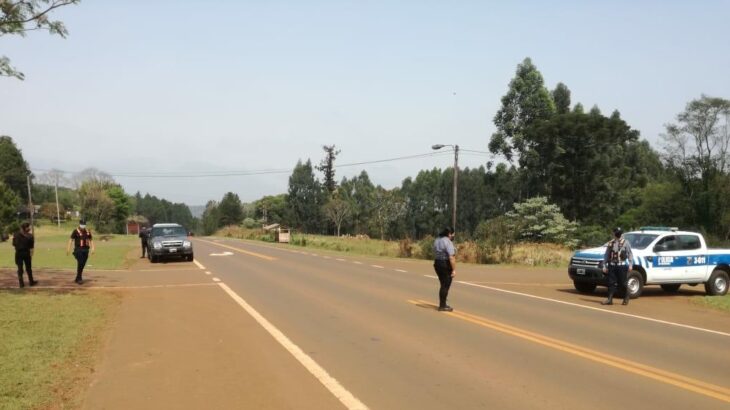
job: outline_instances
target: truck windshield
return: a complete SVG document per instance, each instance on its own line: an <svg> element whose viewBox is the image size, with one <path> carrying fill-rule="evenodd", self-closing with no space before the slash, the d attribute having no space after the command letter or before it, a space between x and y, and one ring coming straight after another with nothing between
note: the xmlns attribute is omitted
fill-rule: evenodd
<svg viewBox="0 0 730 410"><path fill-rule="evenodd" d="M179 226L177 227L154 227L152 230L152 237L163 236L186 236L187 232L184 227Z"/></svg>
<svg viewBox="0 0 730 410"><path fill-rule="evenodd" d="M632 249L644 249L648 247L659 235L654 234L632 233L624 234L624 238L631 244Z"/></svg>

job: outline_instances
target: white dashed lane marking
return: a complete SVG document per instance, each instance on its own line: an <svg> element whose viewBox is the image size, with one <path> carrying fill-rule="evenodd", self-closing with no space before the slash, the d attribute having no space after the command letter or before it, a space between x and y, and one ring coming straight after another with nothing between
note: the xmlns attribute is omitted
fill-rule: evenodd
<svg viewBox="0 0 730 410"><path fill-rule="evenodd" d="M222 281L218 278L214 277L213 280L215 282L220 282Z"/></svg>
<svg viewBox="0 0 730 410"><path fill-rule="evenodd" d="M382 269L385 267L378 265L369 265L372 267L380 269Z"/></svg>

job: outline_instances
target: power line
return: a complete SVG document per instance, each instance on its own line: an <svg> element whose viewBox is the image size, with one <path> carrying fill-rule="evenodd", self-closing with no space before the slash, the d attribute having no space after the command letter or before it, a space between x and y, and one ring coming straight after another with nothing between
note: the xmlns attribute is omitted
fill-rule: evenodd
<svg viewBox="0 0 730 410"><path fill-rule="evenodd" d="M175 171L164 171L152 173L132 172L111 172L113 173L101 172L105 175L118 178L194 178L217 177L248 176L259 175L282 174L287 174L293 172L293 168L283 169L268 169L252 170L230 171L202 171L194 173L177 174ZM335 169L356 166L391 162L422 158L450 155L450 151L434 152L405 156L376 160L342 164L333 166ZM66 174L75 174L80 173L71 171L54 169L53 170L35 169L31 170L41 172L49 172L54 171Z"/></svg>

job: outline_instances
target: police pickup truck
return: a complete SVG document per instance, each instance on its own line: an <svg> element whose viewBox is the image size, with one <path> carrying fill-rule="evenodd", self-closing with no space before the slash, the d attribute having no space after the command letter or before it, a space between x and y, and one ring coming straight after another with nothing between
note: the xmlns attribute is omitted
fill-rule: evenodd
<svg viewBox="0 0 730 410"><path fill-rule="evenodd" d="M627 288L631 298L637 298L641 293L645 285L660 285L666 292L677 292L682 284L693 286L703 283L708 295L725 295L728 291L728 286L730 271L730 249L708 249L704 237L698 233L677 230L677 228L651 227L644 227L639 230L625 233L624 237L631 245L633 256L633 268L628 274ZM602 247L582 250L575 252L571 259L568 273L578 291L584 293L592 293L598 285L607 286L606 276L602 272L606 244Z"/></svg>

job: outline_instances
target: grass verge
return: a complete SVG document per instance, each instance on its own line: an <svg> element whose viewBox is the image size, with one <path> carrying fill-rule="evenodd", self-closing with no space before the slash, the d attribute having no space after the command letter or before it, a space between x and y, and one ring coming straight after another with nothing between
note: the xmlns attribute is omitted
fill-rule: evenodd
<svg viewBox="0 0 730 410"><path fill-rule="evenodd" d="M692 302L701 306L708 307L718 310L730 313L730 294L727 294L723 296L708 296L692 298L691 300Z"/></svg>
<svg viewBox="0 0 730 410"><path fill-rule="evenodd" d="M62 225L60 229L54 225L47 225L35 228L35 250L33 260L33 268L73 269L77 266L73 255L66 255L66 250L71 232L77 226L70 224ZM139 239L133 235L104 235L94 233L95 253L91 255L87 266L93 269L122 269L128 267L131 262L128 256L132 249L139 246ZM0 244L0 267L15 267L14 256L14 249L10 240Z"/></svg>
<svg viewBox="0 0 730 410"><path fill-rule="evenodd" d="M61 292L41 291L26 292L13 290L0 292L0 382L0 409L55 408L80 408L80 390L85 388L103 342L103 332L119 301L119 297L113 293Z"/></svg>
<svg viewBox="0 0 730 410"><path fill-rule="evenodd" d="M428 237L418 241L403 240L399 241L390 241L374 239L366 237L340 237L294 233L291 237L290 245L326 250L346 252L360 255L425 259L432 259L433 237ZM559 267L567 267L572 254L571 250L565 247L553 244L525 243L516 244L509 255L502 255L495 249L487 249L478 243L468 241L457 243L457 262L504 264L525 266ZM215 236L274 242L273 234L257 229L249 229L228 226L216 232Z"/></svg>

